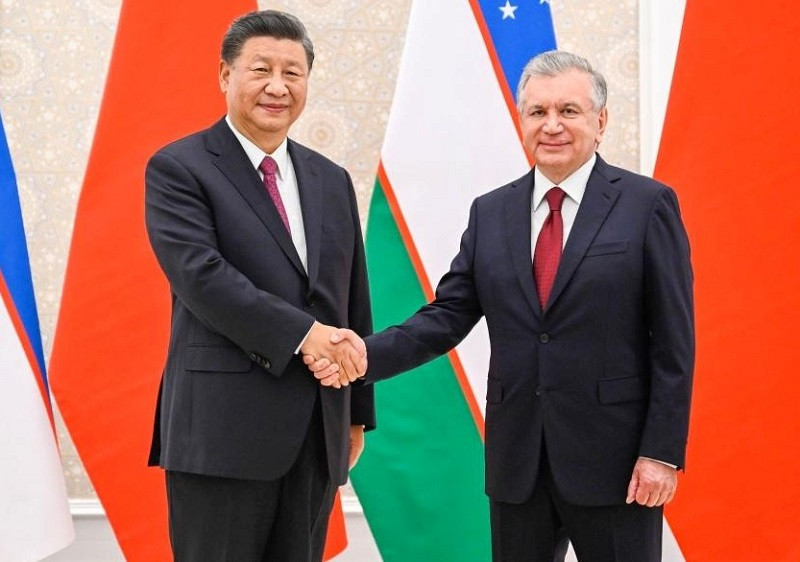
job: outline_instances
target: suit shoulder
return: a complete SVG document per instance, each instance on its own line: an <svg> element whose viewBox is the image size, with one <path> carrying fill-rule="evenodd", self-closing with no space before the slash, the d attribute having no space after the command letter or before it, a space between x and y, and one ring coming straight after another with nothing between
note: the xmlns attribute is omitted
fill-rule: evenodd
<svg viewBox="0 0 800 562"><path fill-rule="evenodd" d="M347 171L341 166L322 154L295 141L289 138L289 150L293 160L307 160L320 167L341 172Z"/></svg>
<svg viewBox="0 0 800 562"><path fill-rule="evenodd" d="M209 129L196 132L172 141L159 149L154 153L151 159L161 155L169 156L179 159L185 155L195 155L201 150L205 151L205 139Z"/></svg>
<svg viewBox="0 0 800 562"><path fill-rule="evenodd" d="M654 195L665 190L674 191L671 187L651 177L647 176L622 168L606 164L605 169L602 173L609 179L613 181L616 178L620 180L624 189L641 190L650 193Z"/></svg>
<svg viewBox="0 0 800 562"><path fill-rule="evenodd" d="M475 204L480 205L491 205L500 204L508 194L518 189L528 189L532 188L532 176L533 172L530 171L514 180L493 189L475 198Z"/></svg>
<svg viewBox="0 0 800 562"><path fill-rule="evenodd" d="M650 177L603 163L602 167L597 168L598 173L604 177L615 188L619 190L622 200L633 209L637 209L651 213L656 212L665 206L679 210L679 203L676 191L670 186Z"/></svg>

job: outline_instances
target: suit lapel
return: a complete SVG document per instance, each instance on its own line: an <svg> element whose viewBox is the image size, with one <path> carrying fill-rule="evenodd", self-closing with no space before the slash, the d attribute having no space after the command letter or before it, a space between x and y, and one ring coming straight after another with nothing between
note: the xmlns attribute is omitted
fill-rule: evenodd
<svg viewBox="0 0 800 562"><path fill-rule="evenodd" d="M541 309L533 275L531 245L531 203L533 188L533 169L528 174L513 183L505 199L505 223L507 227L507 241L513 267L527 299L537 316L541 315Z"/></svg>
<svg viewBox="0 0 800 562"><path fill-rule="evenodd" d="M302 209L307 251L307 262L309 282L309 291L313 290L318 275L322 232L322 205L323 197L321 179L312 157L313 153L290 139L288 145L288 149L296 175Z"/></svg>
<svg viewBox="0 0 800 562"><path fill-rule="evenodd" d="M586 189L564 249L548 302L548 308L552 306L568 283L603 223L619 197L621 191L612 184L621 178L598 155L595 166L589 178Z"/></svg>
<svg viewBox="0 0 800 562"><path fill-rule="evenodd" d="M206 145L214 164L229 180L268 229L284 253L299 272L305 274L304 268L289 234L275 206L270 199L258 174L235 136L223 118L209 130Z"/></svg>

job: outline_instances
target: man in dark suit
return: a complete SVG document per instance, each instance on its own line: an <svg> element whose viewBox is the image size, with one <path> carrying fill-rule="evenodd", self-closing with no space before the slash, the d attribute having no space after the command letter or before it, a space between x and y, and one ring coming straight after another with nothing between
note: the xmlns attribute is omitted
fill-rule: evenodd
<svg viewBox="0 0 800 562"><path fill-rule="evenodd" d="M536 161L535 168L519 179L474 200L459 252L437 288L436 299L403 323L366 339L369 359L368 381L376 381L412 368L448 351L464 338L482 315L486 317L491 345L486 401L486 490L490 500L494 560L521 561L563 559L566 534L581 561L645 561L661 559L662 506L673 498L677 484L676 471L684 466L694 357L692 278L688 243L674 190L651 179L608 165L596 153L607 123L606 82L583 58L554 50L536 57L527 64L517 91L524 145ZM305 358L325 385L341 380L325 370L327 362Z"/></svg>
<svg viewBox="0 0 800 562"><path fill-rule="evenodd" d="M271 10L246 14L234 22L223 40L219 79L227 104L227 116L209 128L168 145L153 156L146 170L146 222L151 244L172 289L172 318L170 343L159 396L150 462L166 469L170 535L176 561L321 561L328 519L337 486L344 483L363 446L363 431L375 426L372 387L322 388L303 365L299 352L330 358L353 379L366 371L363 347L335 348L328 342L335 325L366 335L372 328L363 244L353 185L345 170L312 150L287 139L288 129L303 110L314 50L302 23L293 16Z"/></svg>

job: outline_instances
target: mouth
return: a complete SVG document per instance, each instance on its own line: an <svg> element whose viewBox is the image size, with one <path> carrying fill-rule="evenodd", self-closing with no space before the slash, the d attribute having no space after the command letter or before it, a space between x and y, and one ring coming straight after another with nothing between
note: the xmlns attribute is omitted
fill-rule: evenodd
<svg viewBox="0 0 800 562"><path fill-rule="evenodd" d="M558 150L565 147L569 144L567 141L563 141L559 142L550 141L548 142L540 142L539 145L541 147L545 150Z"/></svg>
<svg viewBox="0 0 800 562"><path fill-rule="evenodd" d="M280 113L284 111L289 107L285 104L271 103L262 103L257 105L263 110L269 113Z"/></svg>

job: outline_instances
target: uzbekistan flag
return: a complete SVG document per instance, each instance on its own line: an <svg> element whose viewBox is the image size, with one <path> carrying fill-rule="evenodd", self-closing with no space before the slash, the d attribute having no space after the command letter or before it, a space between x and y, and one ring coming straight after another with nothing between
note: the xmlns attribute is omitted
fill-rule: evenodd
<svg viewBox="0 0 800 562"><path fill-rule="evenodd" d="M255 0L201 0L188 5L181 0L163 0L156 8L145 2L126 0L122 6L112 58L88 167L80 196L51 362L52 385L62 415L128 562L170 561L164 472L146 467L160 376L166 355L169 329L170 305L168 285L150 250L144 226L144 170L149 157L166 143L214 123L226 110L217 77L220 43L227 28L236 17L257 8ZM326 554L330 557L346 547L342 511L338 504L330 525Z"/></svg>
<svg viewBox="0 0 800 562"><path fill-rule="evenodd" d="M402 321L433 297L432 287L446 271L459 246L459 238L467 222L470 203L478 195L522 175L531 165L521 145L513 93L525 62L537 53L556 48L550 6L542 1L509 2L466 0L421 0L413 3L401 65L368 219L366 244L376 331ZM376 385L376 404L380 429L369 436L366 451L351 476L384 561L430 560L467 562L491 560L488 501L484 493L483 442L485 388L489 354L488 335L483 321L457 350L410 373Z"/></svg>
<svg viewBox="0 0 800 562"><path fill-rule="evenodd" d="M0 502L0 560L10 562L39 560L60 550L72 542L74 534L55 434L39 326L17 186L4 129L0 118L0 484L3 488L3 498Z"/></svg>

